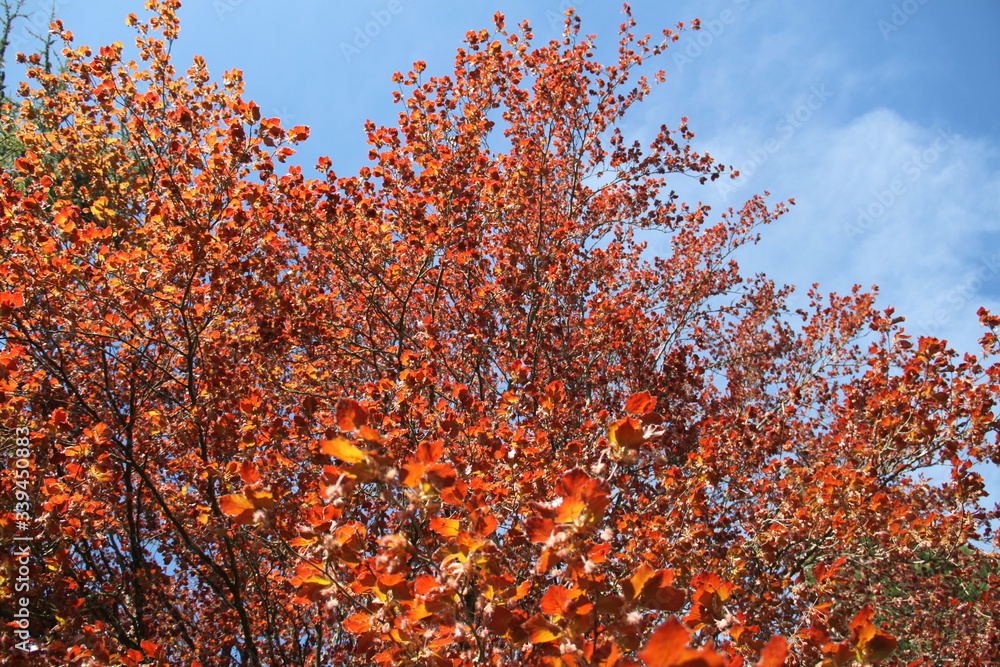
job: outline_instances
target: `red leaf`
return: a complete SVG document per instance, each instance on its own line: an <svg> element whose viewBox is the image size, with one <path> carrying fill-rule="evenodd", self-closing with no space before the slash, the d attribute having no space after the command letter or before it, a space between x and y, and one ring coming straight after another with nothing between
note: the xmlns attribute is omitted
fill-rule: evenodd
<svg viewBox="0 0 1000 667"><path fill-rule="evenodd" d="M629 414L642 415L653 411L656 407L657 399L647 392L635 393L627 400L625 408Z"/></svg>
<svg viewBox="0 0 1000 667"><path fill-rule="evenodd" d="M487 626L491 632L498 636L505 636L514 620L514 615L507 609L501 606L494 609L487 622Z"/></svg>
<svg viewBox="0 0 1000 667"><path fill-rule="evenodd" d="M676 612L682 609L686 601L686 596L683 591L671 585L673 574L670 570L660 570L646 583L639 600L642 605L650 609L662 611Z"/></svg>
<svg viewBox="0 0 1000 667"><path fill-rule="evenodd" d="M338 427L343 431L355 431L361 426L367 424L368 415L367 410L356 401L349 399L340 399L336 406L336 416Z"/></svg>
<svg viewBox="0 0 1000 667"><path fill-rule="evenodd" d="M534 543L542 543L547 541L552 534L555 528L555 523L550 519L539 517L531 517L525 523L525 528L528 538Z"/></svg>
<svg viewBox="0 0 1000 667"><path fill-rule="evenodd" d="M145 655L152 657L156 657L160 652L159 646L155 643L148 641L140 641L140 647Z"/></svg>
<svg viewBox="0 0 1000 667"><path fill-rule="evenodd" d="M24 304L23 294L16 292L6 291L8 292L0 292L0 308L21 308Z"/></svg>
<svg viewBox="0 0 1000 667"><path fill-rule="evenodd" d="M867 660L871 662L877 662L883 660L893 653L898 646L898 642L894 636L880 629L876 631L868 641L864 648L864 654Z"/></svg>

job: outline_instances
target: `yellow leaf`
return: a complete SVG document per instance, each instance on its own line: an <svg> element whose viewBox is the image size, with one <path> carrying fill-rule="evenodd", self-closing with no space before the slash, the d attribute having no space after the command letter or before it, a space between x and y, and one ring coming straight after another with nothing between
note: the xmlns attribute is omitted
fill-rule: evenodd
<svg viewBox="0 0 1000 667"><path fill-rule="evenodd" d="M247 510L251 510L255 509L253 503L243 494L230 494L220 498L220 508L222 512L230 516L238 515Z"/></svg>
<svg viewBox="0 0 1000 667"><path fill-rule="evenodd" d="M633 449L639 447L645 440L641 423L632 418L625 418L612 424L609 430L609 439L617 446L628 449Z"/></svg>
<svg viewBox="0 0 1000 667"><path fill-rule="evenodd" d="M103 222L111 216L112 212L107 207L109 201L107 197L101 196L90 205L90 211L94 219L99 222Z"/></svg>
<svg viewBox="0 0 1000 667"><path fill-rule="evenodd" d="M622 582L623 589L626 599L630 601L634 600L640 596L647 582L655 576L655 571L643 562L635 572L631 578Z"/></svg>
<svg viewBox="0 0 1000 667"><path fill-rule="evenodd" d="M353 445L345 438L338 436L330 440L320 440L320 449L323 454L334 457L343 462L353 464L365 461L367 457L367 453Z"/></svg>
<svg viewBox="0 0 1000 667"><path fill-rule="evenodd" d="M459 533L460 527L460 521L456 519L452 519L436 517L430 521L430 528L443 537L454 537Z"/></svg>

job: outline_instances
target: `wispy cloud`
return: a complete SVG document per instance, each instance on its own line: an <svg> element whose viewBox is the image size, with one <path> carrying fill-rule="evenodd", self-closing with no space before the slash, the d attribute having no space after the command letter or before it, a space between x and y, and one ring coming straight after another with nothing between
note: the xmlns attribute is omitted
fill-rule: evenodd
<svg viewBox="0 0 1000 667"><path fill-rule="evenodd" d="M982 139L968 139L946 129L920 126L891 111L878 108L842 126L818 125L797 137L794 151L783 151L780 158L766 165L760 182L780 184L781 196L794 196L798 204L790 216L769 232L761 246L748 252L746 261L758 270L764 270L782 282L803 285L822 279L824 289L845 291L855 284L881 286L883 304L895 306L918 333L949 338L963 349L974 349L979 333L974 311L981 305L996 307L1000 293L1000 272L986 268L994 265L993 244L1000 233L1000 172L993 163L998 147Z"/></svg>

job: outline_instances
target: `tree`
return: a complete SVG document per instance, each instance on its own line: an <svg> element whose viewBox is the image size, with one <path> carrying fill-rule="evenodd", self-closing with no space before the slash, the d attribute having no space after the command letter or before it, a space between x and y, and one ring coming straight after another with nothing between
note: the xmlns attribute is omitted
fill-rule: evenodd
<svg viewBox="0 0 1000 667"><path fill-rule="evenodd" d="M7 71L6 67L8 51L11 45L18 41L18 35L14 32L19 23L30 21L33 13L24 13L25 0L0 0L0 105L8 103L6 84ZM10 169L14 158L23 156L23 147L12 133L0 127L0 167ZM24 25L23 33L40 42L42 46L41 61L46 72L51 72L54 64L53 47L56 39L51 33L41 35ZM49 18L49 23L55 19L55 3L53 3Z"/></svg>
<svg viewBox="0 0 1000 667"><path fill-rule="evenodd" d="M215 84L200 57L180 76L167 55L179 29L176 0L150 0L151 19L128 18L138 35L141 63L126 62L120 42L91 53L64 31L66 70L54 75L36 57L13 124L26 152L2 175L0 424L9 438L3 486L5 664L336 665L614 665L869 664L990 664L999 658L996 555L969 545L992 537L977 463L1000 461L996 440L997 318L983 310L983 355L959 357L940 340L908 337L891 309L877 310L872 293L824 296L814 289L810 309L789 312L786 289L761 276L744 277L730 255L789 208L758 197L722 214L680 202L666 181L685 176L707 181L736 174L693 148L686 118L645 146L626 140L620 122L650 89L640 69L677 39L684 26L639 39L627 8L617 61L603 66L571 13L563 39L535 47L529 25L469 33L451 76L425 78L423 62L397 77L398 126L367 125L371 163L355 176L338 177L323 157L315 179L287 162L309 129L284 127L242 96L242 74L233 70ZM642 238L668 238L671 257L649 259ZM952 469L949 482L929 483L919 472L934 465Z"/></svg>

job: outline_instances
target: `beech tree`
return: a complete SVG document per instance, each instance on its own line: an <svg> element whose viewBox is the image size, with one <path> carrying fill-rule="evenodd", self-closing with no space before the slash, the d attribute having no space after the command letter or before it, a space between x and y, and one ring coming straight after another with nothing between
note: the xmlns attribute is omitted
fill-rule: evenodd
<svg viewBox="0 0 1000 667"><path fill-rule="evenodd" d="M130 15L141 60L127 61L120 42L92 52L63 30L65 70L52 74L37 55L4 122L25 150L0 176L0 337L0 423L5 439L2 500L4 665L565 665L570 666L985 665L1000 662L996 552L979 464L997 464L998 318L982 309L982 352L960 355L938 339L906 335L901 318L859 288L844 296L811 290L809 308L789 309L790 288L741 272L732 254L790 208L760 195L727 212L680 200L670 186L682 177L705 182L737 174L697 149L686 118L643 145L627 138L622 121L654 84L642 74L686 26L641 37L626 6L616 60L604 65L571 12L562 39L537 45L528 24L469 32L449 76L430 76L421 62L397 76L398 124L367 124L370 162L355 175L338 175L320 158L314 177L288 161L309 129L284 126L244 98L240 71L213 81L202 58L178 74L168 54L179 29L177 0L148 0L146 21ZM644 240L664 238L668 257L651 257ZM931 467L947 471L942 482L924 476Z"/></svg>
<svg viewBox="0 0 1000 667"><path fill-rule="evenodd" d="M52 72L54 57L53 51L56 39L53 34L38 34L29 27L34 13L25 9L25 0L0 0L0 105L8 101L6 88L7 72L6 66L8 54L12 46L27 36L38 42L41 49L41 62L45 71ZM23 154L23 147L11 133L0 131L0 167L10 169L13 159ZM54 2L48 18L54 19L55 7Z"/></svg>

